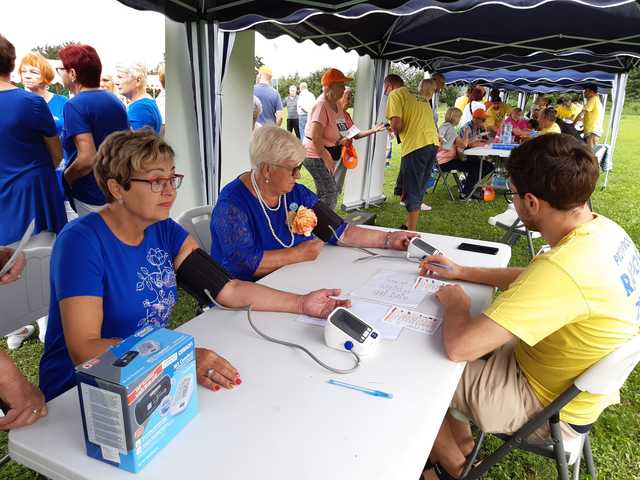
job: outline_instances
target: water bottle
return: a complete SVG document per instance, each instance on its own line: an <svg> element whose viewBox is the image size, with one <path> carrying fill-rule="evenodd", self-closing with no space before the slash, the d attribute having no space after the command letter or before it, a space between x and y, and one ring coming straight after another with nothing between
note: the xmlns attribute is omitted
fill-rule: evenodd
<svg viewBox="0 0 640 480"><path fill-rule="evenodd" d="M501 143L506 144L511 144L512 142L512 127L511 123L507 123L505 122L502 126L502 134Z"/></svg>

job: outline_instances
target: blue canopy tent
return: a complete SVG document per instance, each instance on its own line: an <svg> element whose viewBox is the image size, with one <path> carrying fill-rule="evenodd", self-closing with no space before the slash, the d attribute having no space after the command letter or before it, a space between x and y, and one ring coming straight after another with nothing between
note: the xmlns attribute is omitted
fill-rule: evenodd
<svg viewBox="0 0 640 480"><path fill-rule="evenodd" d="M219 130L219 111L215 108L216 84L207 73L214 65L212 52L233 41L231 33L253 28L269 38L287 34L298 41L306 40L370 56L377 65L375 71L386 72L390 61L403 61L431 71L439 69L445 72L458 69L479 68L571 70L584 71L596 70L620 74L614 82L620 92L624 90L627 71L640 63L640 5L634 0L512 0L508 2L489 0L370 0L366 2L357 0L328 1L314 0L118 0L132 7L162 12L177 21L184 22L193 45L190 51L194 73L204 88L196 88L196 103L201 114L209 118L201 132L203 149L208 148L207 130ZM214 150L209 155L203 151L203 165L209 202L214 201L219 187L215 173L220 161L219 154ZM375 150L367 149L363 168L371 170ZM377 98L371 107L372 114L380 109ZM224 72L224 64L215 71L216 78ZM221 36L214 35L216 25L220 27ZM362 197L366 204L369 193L365 191ZM377 92L382 85L374 84Z"/></svg>

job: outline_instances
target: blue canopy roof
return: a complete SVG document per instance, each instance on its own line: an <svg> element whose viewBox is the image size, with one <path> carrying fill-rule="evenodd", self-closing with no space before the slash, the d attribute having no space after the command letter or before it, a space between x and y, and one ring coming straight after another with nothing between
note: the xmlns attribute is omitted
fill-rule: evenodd
<svg viewBox="0 0 640 480"><path fill-rule="evenodd" d="M480 81L493 82L500 81L508 83L512 83L521 81L529 83L536 82L556 83L565 82L585 82L590 81L609 82L609 86L613 81L615 76L613 73L594 70L589 72L581 72L573 70L565 70L555 71L546 69L533 71L524 69L512 70L503 69L493 70L487 70L473 69L471 70L464 70L450 71L446 73L446 79L447 83L465 82L468 83L476 83Z"/></svg>
<svg viewBox="0 0 640 480"><path fill-rule="evenodd" d="M640 5L634 0L370 0L286 0L119 0L124 4L137 8L159 11L178 21L206 20L219 22L223 30L238 31L252 28L271 38L286 34L299 41L307 40L394 61L411 62L429 70L467 67L470 61L482 68L537 68L587 70L595 68L610 72L627 71L640 62ZM494 65L478 64L484 61L493 61ZM567 55L580 52L581 58Z"/></svg>

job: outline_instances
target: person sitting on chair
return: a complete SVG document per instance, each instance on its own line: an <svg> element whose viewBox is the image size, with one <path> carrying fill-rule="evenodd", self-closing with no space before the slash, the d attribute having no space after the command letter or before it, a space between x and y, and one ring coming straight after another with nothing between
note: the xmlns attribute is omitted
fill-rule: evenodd
<svg viewBox="0 0 640 480"><path fill-rule="evenodd" d="M175 172L173 148L149 129L113 133L100 145L95 162L94 176L107 199L107 206L98 213L91 213L66 226L56 240L51 259L51 301L44 353L40 365L40 385L48 401L76 385L74 366L100 355L124 338L145 327L167 327L176 302L178 282L201 301L204 292L206 304L216 302L231 307L252 306L254 310L302 313L323 318L344 302L333 298L340 290L320 290L304 295L283 292L260 285L231 279L169 215L183 177ZM214 391L240 384L239 373L229 362L210 350L196 347L197 382Z"/></svg>
<svg viewBox="0 0 640 480"><path fill-rule="evenodd" d="M481 162L479 158L470 156L464 161L459 158L459 150L464 150L465 140L457 135L455 128L458 124L462 116L462 111L454 107L448 109L445 115L445 122L439 127L440 147L436 157L439 167L442 172L448 172L454 170L465 173L465 177L460 194L461 199L467 198L473 190L475 185L479 178L480 166L482 164L482 177L486 176L494 170L494 165L490 162L485 162Z"/></svg>
<svg viewBox="0 0 640 480"><path fill-rule="evenodd" d="M619 225L589 209L587 203L596 185L599 171L598 163L586 144L570 136L559 134L538 137L514 149L506 163L510 191L505 194L512 197L516 211L527 228L540 232L552 248L533 259L527 268L476 268L458 265L441 256L425 258L421 265L421 274L489 285L504 291L484 312L473 318L470 313L470 299L461 285L445 285L435 294L443 308L442 337L446 354L451 360L468 362L436 439L430 458L435 467L426 471L424 479L459 477L474 443L468 421L472 422L485 432L511 434L539 413L571 385L578 376L608 354L639 334L640 302L640 256L633 241ZM560 410L560 428L564 439L569 440L587 431L606 407L619 401L619 395L599 395L583 392ZM548 423L531 435L541 440L549 438Z"/></svg>
<svg viewBox="0 0 640 480"><path fill-rule="evenodd" d="M210 225L212 241L212 257L234 277L243 280L256 280L286 265L315 260L326 242L338 245L406 250L410 240L415 234L404 232L386 232L349 225L307 188L297 182L306 150L296 137L283 129L272 126L264 126L254 132L250 146L251 171L244 173L224 187L213 210ZM294 216L300 220L294 225L292 220ZM313 222L313 217L317 217L317 226Z"/></svg>

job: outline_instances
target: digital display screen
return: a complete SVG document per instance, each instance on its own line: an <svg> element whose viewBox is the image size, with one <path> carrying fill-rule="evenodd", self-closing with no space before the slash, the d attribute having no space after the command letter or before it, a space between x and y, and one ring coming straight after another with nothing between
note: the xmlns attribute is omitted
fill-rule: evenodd
<svg viewBox="0 0 640 480"><path fill-rule="evenodd" d="M365 335L369 327L355 316L348 311L342 309L337 311L332 315L331 320L335 326L339 328L348 335L361 343L363 342L362 336Z"/></svg>
<svg viewBox="0 0 640 480"><path fill-rule="evenodd" d="M427 243L419 238L416 238L413 242L414 245L422 250L429 255L431 255L435 253L437 249Z"/></svg>

